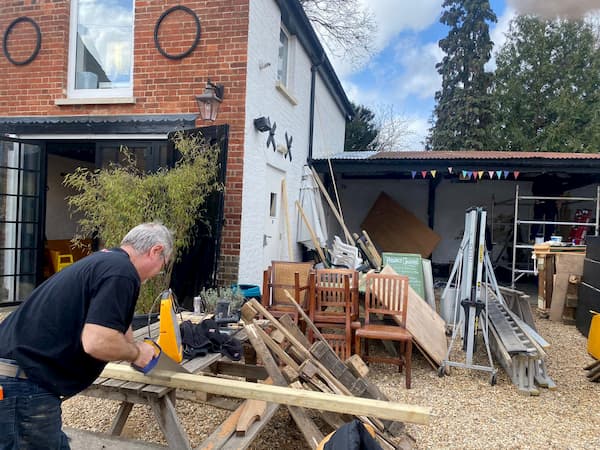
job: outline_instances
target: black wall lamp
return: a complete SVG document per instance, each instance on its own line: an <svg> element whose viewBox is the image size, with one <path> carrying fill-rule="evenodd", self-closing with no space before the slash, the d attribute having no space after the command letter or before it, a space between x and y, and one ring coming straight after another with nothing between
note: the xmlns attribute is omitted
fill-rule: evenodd
<svg viewBox="0 0 600 450"><path fill-rule="evenodd" d="M204 92L201 94L196 96L196 100L200 111L201 120L215 121L217 117L221 102L222 102L224 94L224 85L211 83L210 78L207 82Z"/></svg>
<svg viewBox="0 0 600 450"><path fill-rule="evenodd" d="M261 116L261 117L254 119L254 126L257 131L262 132L270 131L271 127L270 120L268 117Z"/></svg>

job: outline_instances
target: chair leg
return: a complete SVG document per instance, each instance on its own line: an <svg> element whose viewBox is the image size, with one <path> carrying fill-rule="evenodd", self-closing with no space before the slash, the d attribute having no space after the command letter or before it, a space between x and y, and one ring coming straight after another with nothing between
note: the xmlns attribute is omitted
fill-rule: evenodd
<svg viewBox="0 0 600 450"><path fill-rule="evenodd" d="M404 356L406 369L405 368L406 388L410 389L411 385L411 370L412 348L412 340L408 340L405 344L405 352Z"/></svg>
<svg viewBox="0 0 600 450"><path fill-rule="evenodd" d="M355 336L354 350L357 355L362 358L361 351L361 347L360 336L356 335Z"/></svg>

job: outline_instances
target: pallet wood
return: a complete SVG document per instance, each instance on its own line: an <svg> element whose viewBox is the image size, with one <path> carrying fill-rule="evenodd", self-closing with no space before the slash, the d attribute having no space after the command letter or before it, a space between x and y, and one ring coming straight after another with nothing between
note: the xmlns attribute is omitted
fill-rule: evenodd
<svg viewBox="0 0 600 450"><path fill-rule="evenodd" d="M250 427L255 421L259 421L263 418L267 409L267 405L266 401L254 400L245 401L239 418L236 425L236 435L240 436L244 436Z"/></svg>

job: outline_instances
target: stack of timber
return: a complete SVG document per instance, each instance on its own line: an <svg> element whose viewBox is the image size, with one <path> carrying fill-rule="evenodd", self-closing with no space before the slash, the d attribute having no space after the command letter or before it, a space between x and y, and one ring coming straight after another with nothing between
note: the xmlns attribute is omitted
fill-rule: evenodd
<svg viewBox="0 0 600 450"><path fill-rule="evenodd" d="M519 317L509 308L501 294L500 298L496 297L493 290L487 285L488 298L486 314L482 315L482 320L487 321L486 325L490 331L490 346L496 358L505 370L520 393L527 395L539 395L538 386L555 390L556 386L547 373L545 363L546 353L544 349L550 345L538 334L534 328ZM521 304L521 309L525 305Z"/></svg>
<svg viewBox="0 0 600 450"><path fill-rule="evenodd" d="M387 397L367 378L368 368L358 355L354 355L345 362L341 360L325 340L319 340L311 345L304 334L287 315L277 320L257 300L252 300L242 307L242 318L246 324L245 328L248 338L275 384L292 388L326 394L334 394L356 398L359 403L370 400L388 401ZM413 448L414 442L404 431L404 422L386 419L382 420L369 415L356 415L359 420L374 427L378 441L383 448ZM290 413L312 449L323 439L323 434L312 419L304 410L295 412L290 408ZM347 414L318 410L321 420L334 430L355 418ZM259 315L268 319L268 326L263 328L255 318ZM318 337L318 331L306 316L307 327L314 328Z"/></svg>

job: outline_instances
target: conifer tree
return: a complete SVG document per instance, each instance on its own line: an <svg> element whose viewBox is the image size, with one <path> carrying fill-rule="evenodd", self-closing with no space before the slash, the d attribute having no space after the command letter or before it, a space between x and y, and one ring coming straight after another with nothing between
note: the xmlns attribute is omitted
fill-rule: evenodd
<svg viewBox="0 0 600 450"><path fill-rule="evenodd" d="M489 35L489 22L496 22L496 16L487 0L444 0L443 11L440 22L450 27L447 37L438 42L445 55L441 62L437 64L436 68L442 77L442 89L435 94L436 105L434 110L430 132L427 141L427 148L434 150L484 150L489 144L489 130L492 117L490 91L492 74L485 71L484 66L490 58L493 44Z"/></svg>

